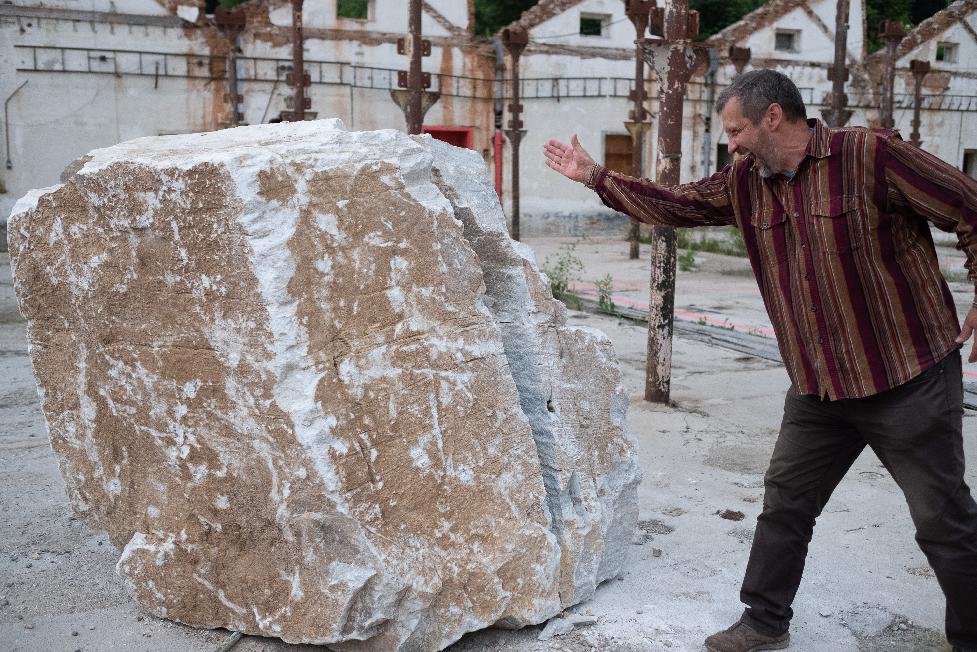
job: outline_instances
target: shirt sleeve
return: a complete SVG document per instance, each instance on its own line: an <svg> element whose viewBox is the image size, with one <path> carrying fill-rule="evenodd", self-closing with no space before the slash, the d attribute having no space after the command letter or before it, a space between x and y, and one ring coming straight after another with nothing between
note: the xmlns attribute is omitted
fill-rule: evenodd
<svg viewBox="0 0 977 652"><path fill-rule="evenodd" d="M729 179L732 174L732 166L727 166L721 171L698 181L671 187L660 186L646 179L639 179L618 173L599 166L594 181L594 189L605 205L645 223L678 227L729 225L735 223L734 211L729 188Z"/></svg>
<svg viewBox="0 0 977 652"><path fill-rule="evenodd" d="M964 251L966 255L965 265L970 280L977 285L977 181L940 159L895 136L885 138L884 155L885 180L888 188L887 202L891 211L903 213L912 212L926 219L943 231L956 233L958 240L957 248Z"/></svg>

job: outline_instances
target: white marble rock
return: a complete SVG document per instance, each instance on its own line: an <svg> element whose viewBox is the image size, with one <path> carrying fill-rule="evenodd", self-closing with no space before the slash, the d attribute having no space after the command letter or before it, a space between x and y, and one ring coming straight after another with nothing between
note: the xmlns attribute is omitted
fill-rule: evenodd
<svg viewBox="0 0 977 652"><path fill-rule="evenodd" d="M63 185L32 192L15 205L8 226L14 281L52 444L74 509L122 550L118 568L141 605L161 616L199 627L218 627L347 650L440 650L470 631L493 625L516 627L539 623L591 595L599 582L620 572L637 518L635 452L624 430L626 402L610 342L596 331L568 327L527 249L509 240L482 162L469 152L395 131L349 132L334 120L238 128L214 133L139 139L93 152L67 173Z"/></svg>

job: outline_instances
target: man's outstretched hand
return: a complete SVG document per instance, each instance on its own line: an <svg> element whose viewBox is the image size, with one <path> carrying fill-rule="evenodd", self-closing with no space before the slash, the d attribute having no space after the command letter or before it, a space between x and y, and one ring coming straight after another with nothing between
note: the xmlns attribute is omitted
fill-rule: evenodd
<svg viewBox="0 0 977 652"><path fill-rule="evenodd" d="M964 320L961 332L956 339L956 343L964 345L977 328L977 304L969 310ZM968 357L970 363L977 361L977 337L975 339Z"/></svg>
<svg viewBox="0 0 977 652"><path fill-rule="evenodd" d="M594 159L583 149L578 140L576 134L573 134L569 145L553 140L548 141L544 146L545 162L549 167L570 179L581 183L586 182L592 167L595 163Z"/></svg>

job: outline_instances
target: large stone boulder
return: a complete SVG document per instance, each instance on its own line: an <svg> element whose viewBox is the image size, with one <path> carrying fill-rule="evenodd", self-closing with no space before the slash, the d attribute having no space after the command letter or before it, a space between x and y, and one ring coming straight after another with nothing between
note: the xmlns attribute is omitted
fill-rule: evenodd
<svg viewBox="0 0 977 652"><path fill-rule="evenodd" d="M482 162L474 153L393 131L347 132L337 120L243 128L207 134L141 139L90 153L57 187L32 192L16 204L8 224L14 279L49 431L73 509L108 534L122 552L118 568L142 606L172 620L354 650L438 650L479 627L537 624L592 595L597 583L620 573L637 518L635 453L624 427L627 403L610 343L600 332L567 326L563 306L552 299L529 250L511 240Z"/></svg>

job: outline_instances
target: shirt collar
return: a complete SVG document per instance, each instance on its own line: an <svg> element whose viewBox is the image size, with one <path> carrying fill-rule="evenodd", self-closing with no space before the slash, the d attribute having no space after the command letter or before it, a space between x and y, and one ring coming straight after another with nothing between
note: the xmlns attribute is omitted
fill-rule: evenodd
<svg viewBox="0 0 977 652"><path fill-rule="evenodd" d="M823 158L828 157L831 153L831 133L830 128L817 118L812 118L807 120L807 125L813 130L805 152L805 156L810 156L816 158ZM752 160L750 169L759 172L759 167L756 159L751 153L750 157Z"/></svg>
<svg viewBox="0 0 977 652"><path fill-rule="evenodd" d="M807 119L807 125L814 130L805 154L816 158L825 158L831 154L831 133L830 128L817 118Z"/></svg>

